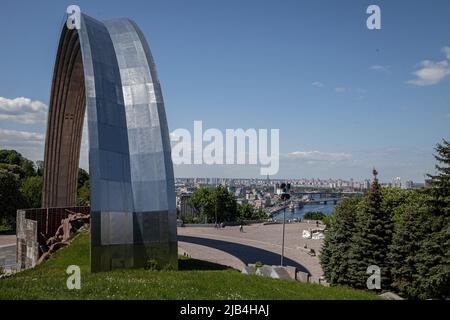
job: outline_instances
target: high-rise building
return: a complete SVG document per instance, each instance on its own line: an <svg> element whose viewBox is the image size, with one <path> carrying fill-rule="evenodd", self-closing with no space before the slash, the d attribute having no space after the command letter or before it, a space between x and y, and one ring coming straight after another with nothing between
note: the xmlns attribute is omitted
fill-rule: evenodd
<svg viewBox="0 0 450 320"><path fill-rule="evenodd" d="M413 189L414 187L414 182L410 180L409 180L405 182L405 189Z"/></svg>
<svg viewBox="0 0 450 320"><path fill-rule="evenodd" d="M188 201L191 196L191 193L183 193L178 196L179 203L179 208L181 217L182 216L186 216L193 217L196 215L196 211L193 207L189 205Z"/></svg>
<svg viewBox="0 0 450 320"><path fill-rule="evenodd" d="M392 187L397 188L401 188L402 186L401 178L399 177L395 177L393 180Z"/></svg>

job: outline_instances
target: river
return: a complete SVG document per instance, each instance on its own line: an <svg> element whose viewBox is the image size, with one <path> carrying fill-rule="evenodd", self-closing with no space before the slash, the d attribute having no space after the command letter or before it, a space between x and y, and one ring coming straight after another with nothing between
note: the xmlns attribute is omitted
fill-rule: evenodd
<svg viewBox="0 0 450 320"><path fill-rule="evenodd" d="M286 208L286 218L287 220L297 218L295 219L303 218L303 216L306 212L313 211L318 211L322 212L327 215L331 215L336 205L334 203L331 203L327 204L309 204L311 205L306 204L303 208L296 208L293 213L291 209ZM283 218L283 211L280 211L280 212L274 215L273 218L275 220L282 220Z"/></svg>

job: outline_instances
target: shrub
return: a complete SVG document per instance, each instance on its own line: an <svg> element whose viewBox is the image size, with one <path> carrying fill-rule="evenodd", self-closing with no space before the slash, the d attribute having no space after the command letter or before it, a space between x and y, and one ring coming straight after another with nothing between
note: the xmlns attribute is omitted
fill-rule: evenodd
<svg viewBox="0 0 450 320"><path fill-rule="evenodd" d="M145 271L146 270L155 271L160 270L160 267L158 261L154 259L148 259L144 266Z"/></svg>
<svg viewBox="0 0 450 320"><path fill-rule="evenodd" d="M323 220L326 216L325 214L319 211L316 212L312 211L311 212L307 212L305 213L303 218L306 220Z"/></svg>

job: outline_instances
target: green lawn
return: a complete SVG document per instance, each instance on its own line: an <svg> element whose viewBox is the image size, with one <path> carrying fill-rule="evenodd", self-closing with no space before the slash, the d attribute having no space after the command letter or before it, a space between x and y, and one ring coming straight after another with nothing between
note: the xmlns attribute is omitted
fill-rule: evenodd
<svg viewBox="0 0 450 320"><path fill-rule="evenodd" d="M299 283L299 282L243 275L236 271L216 264L180 257L179 265L180 271L121 270L112 272L91 274L89 270L89 233L82 233L75 239L71 245L59 251L47 261L35 268L22 272L11 278L0 280L0 299L155 299L377 299L378 297L372 293L341 287L328 288L319 285ZM78 265L81 269L81 290L68 290L66 286L67 277L65 270L70 265Z"/></svg>

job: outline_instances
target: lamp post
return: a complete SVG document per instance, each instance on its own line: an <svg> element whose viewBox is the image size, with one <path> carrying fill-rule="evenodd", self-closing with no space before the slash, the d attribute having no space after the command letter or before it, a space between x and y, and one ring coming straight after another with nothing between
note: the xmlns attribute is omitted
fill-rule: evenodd
<svg viewBox="0 0 450 320"><path fill-rule="evenodd" d="M217 198L216 196L215 207L215 226L218 227L217 214Z"/></svg>
<svg viewBox="0 0 450 320"><path fill-rule="evenodd" d="M286 204L288 199L289 201L290 197L289 191L290 189L290 184L288 183L289 184L282 183L280 187L282 189L281 200L284 201L283 225L282 234L282 244L281 261L280 265L283 266L284 254L285 234L285 230L286 210Z"/></svg>

